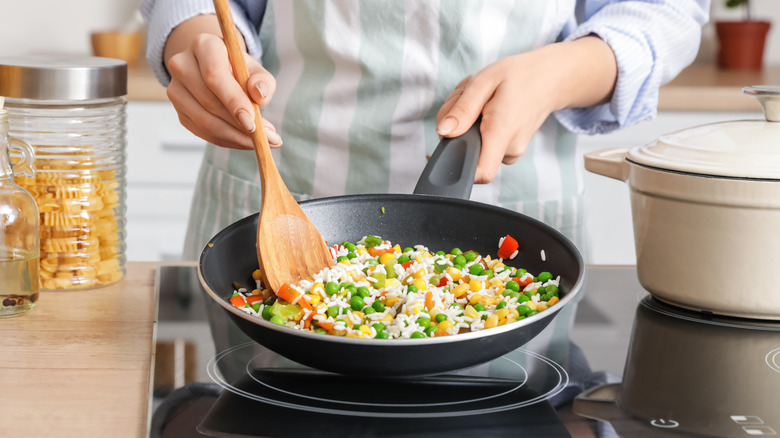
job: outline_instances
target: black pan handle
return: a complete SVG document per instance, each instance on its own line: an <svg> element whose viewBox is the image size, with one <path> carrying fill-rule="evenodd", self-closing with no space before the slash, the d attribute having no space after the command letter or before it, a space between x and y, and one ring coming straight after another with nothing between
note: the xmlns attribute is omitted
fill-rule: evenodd
<svg viewBox="0 0 780 438"><path fill-rule="evenodd" d="M459 137L442 139L429 160L418 181L413 193L418 194L437 195L465 199L469 199L471 192L482 143L480 130L481 118L478 118L472 127L465 133Z"/></svg>

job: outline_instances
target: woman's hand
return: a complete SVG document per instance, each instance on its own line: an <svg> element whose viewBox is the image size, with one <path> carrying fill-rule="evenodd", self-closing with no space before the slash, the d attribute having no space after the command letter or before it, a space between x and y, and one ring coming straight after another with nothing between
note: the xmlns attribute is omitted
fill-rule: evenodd
<svg viewBox="0 0 780 438"><path fill-rule="evenodd" d="M262 108L269 102L275 90L275 78L254 59L247 55L246 60L250 76L247 85L251 101L233 75L226 47L222 39L217 18L212 15L201 15L188 20L177 27L171 34L166 44L164 58L172 78L167 90L167 95L178 113L180 122L189 130L205 140L220 146L238 149L253 149L253 143L250 134L255 130L253 101ZM283 143L272 124L263 119L265 132L271 147L279 147Z"/></svg>
<svg viewBox="0 0 780 438"><path fill-rule="evenodd" d="M607 100L611 95L617 76L617 67L614 55L608 45L598 37L590 36L571 42L553 44L528 52L503 58L461 81L448 97L437 115L437 132L443 137L456 137L466 132L481 114L482 148L475 177L475 183L488 183L494 179L501 164L513 164L524 154L532 137L551 113L562 108L590 106Z"/></svg>

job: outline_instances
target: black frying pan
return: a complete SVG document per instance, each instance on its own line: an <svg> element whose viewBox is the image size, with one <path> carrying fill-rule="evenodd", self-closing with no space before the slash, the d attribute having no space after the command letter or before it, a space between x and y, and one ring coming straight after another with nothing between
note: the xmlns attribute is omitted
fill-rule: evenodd
<svg viewBox="0 0 780 438"><path fill-rule="evenodd" d="M413 195L395 194L341 196L304 201L299 204L330 245L347 241L354 242L371 233L405 247L421 244L433 251L448 251L454 247L495 255L500 238L509 233L520 242L520 252L516 258L505 263L536 273L547 271L560 276L561 301L544 311L523 320L487 330L442 337L415 339L361 339L311 333L277 325L238 310L228 301L234 290L233 281L252 286L251 274L257 267L255 243L258 213L230 225L216 235L202 251L198 267L199 278L210 297L217 302L244 333L260 344L293 361L322 370L351 375L394 377L429 375L461 369L497 358L527 343L550 323L559 310L575 299L581 288L584 274L583 260L575 245L555 229L537 220L507 209L449 196L469 197L481 143L479 126L475 125L462 137L442 141L435 151L422 175Z"/></svg>

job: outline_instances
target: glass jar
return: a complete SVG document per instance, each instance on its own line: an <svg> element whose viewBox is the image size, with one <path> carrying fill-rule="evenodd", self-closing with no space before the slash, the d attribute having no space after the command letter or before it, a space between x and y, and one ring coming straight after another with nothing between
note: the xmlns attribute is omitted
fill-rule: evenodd
<svg viewBox="0 0 780 438"><path fill-rule="evenodd" d="M36 202L30 194L14 182L14 174L22 174L32 177L36 176L33 166L34 152L30 145L8 136L8 112L3 107L3 100L0 96L0 317L5 317L19 315L32 309L39 297L39 240L38 236L39 218ZM12 149L22 155L13 166L8 152Z"/></svg>
<svg viewBox="0 0 780 438"><path fill-rule="evenodd" d="M35 178L17 177L16 182L30 192L36 200L40 214L40 283L44 291L91 287L113 283L123 278L125 272L126 135L125 95L127 86L127 66L124 61L93 57L25 57L0 57L0 95L5 97L9 116L10 134L31 144L35 151Z"/></svg>

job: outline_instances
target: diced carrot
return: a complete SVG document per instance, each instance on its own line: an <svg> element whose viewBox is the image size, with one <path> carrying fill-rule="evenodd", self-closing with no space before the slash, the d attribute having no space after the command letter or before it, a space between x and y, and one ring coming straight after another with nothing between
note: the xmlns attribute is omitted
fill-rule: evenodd
<svg viewBox="0 0 780 438"><path fill-rule="evenodd" d="M251 295L246 298L246 303L250 305L258 301L262 301L263 300L263 296L261 295Z"/></svg>
<svg viewBox="0 0 780 438"><path fill-rule="evenodd" d="M246 301L245 300L241 295L237 294L233 295L230 299L230 303L234 305L235 307L240 308L244 307L246 305Z"/></svg>
<svg viewBox="0 0 780 438"><path fill-rule="evenodd" d="M276 293L279 298L281 298L290 303L294 302L296 298L301 295L295 290L287 283L284 283ZM302 296L298 299L297 304L301 306L301 308L311 311L313 310L306 298Z"/></svg>
<svg viewBox="0 0 780 438"><path fill-rule="evenodd" d="M430 311L434 306L434 302L433 298L432 293L431 291L428 291L425 296L425 306L428 311Z"/></svg>
<svg viewBox="0 0 780 438"><path fill-rule="evenodd" d="M533 282L533 277L529 275L525 275L523 280L519 277L515 277L513 280L518 283L521 287L525 287Z"/></svg>
<svg viewBox="0 0 780 438"><path fill-rule="evenodd" d="M404 263L402 263L402 267L406 270L407 269L416 261L412 260L411 260Z"/></svg>
<svg viewBox="0 0 780 438"><path fill-rule="evenodd" d="M334 324L333 322L325 321L318 321L316 324L320 327L328 331L329 331L333 330L334 326Z"/></svg>
<svg viewBox="0 0 780 438"><path fill-rule="evenodd" d="M373 257L377 257L382 255L386 253L394 253L395 250L392 248L380 249L374 248L376 247L372 247L367 250L369 254Z"/></svg>
<svg viewBox="0 0 780 438"><path fill-rule="evenodd" d="M438 285L436 286L441 287L443 287L447 285L449 281L449 280L446 276L442 276L439 281Z"/></svg>

